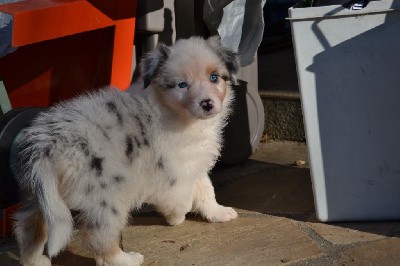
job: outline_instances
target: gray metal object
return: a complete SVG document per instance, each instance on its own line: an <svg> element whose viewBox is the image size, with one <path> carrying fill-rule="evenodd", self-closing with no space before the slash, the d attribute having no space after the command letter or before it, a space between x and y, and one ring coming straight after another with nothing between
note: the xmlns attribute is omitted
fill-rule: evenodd
<svg viewBox="0 0 400 266"><path fill-rule="evenodd" d="M246 101L247 110L248 114L248 121L250 136L250 142L253 152L256 150L260 142L260 140L264 130L265 117L264 108L261 98L258 91L258 61L256 57L255 60L249 65L245 67L240 68L238 75L238 78L247 82Z"/></svg>
<svg viewBox="0 0 400 266"><path fill-rule="evenodd" d="M45 110L45 108L33 107L28 108L20 108L14 109L6 113L0 120L0 160L1 164L0 171L0 197L3 202L9 205L18 202L18 185L13 175L13 168L16 164L16 148L21 138L20 132L28 126L35 117L41 112Z"/></svg>
<svg viewBox="0 0 400 266"><path fill-rule="evenodd" d="M146 1L142 0L138 1L138 5L136 25L136 31L155 32L162 32L164 29L164 4L163 0L158 0Z"/></svg>
<svg viewBox="0 0 400 266"><path fill-rule="evenodd" d="M6 91L4 84L2 80L0 80L0 109L2 114L4 114L12 109L12 107Z"/></svg>

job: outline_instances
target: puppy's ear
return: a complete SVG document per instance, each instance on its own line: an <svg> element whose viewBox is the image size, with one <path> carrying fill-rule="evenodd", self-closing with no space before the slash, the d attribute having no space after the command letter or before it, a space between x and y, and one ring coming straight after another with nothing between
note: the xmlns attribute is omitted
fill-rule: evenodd
<svg viewBox="0 0 400 266"><path fill-rule="evenodd" d="M163 44L159 44L157 48L148 54L142 59L140 69L144 84L144 88L147 88L150 84L153 78L157 75L158 71L163 64L165 63L169 56L170 50L170 48Z"/></svg>
<svg viewBox="0 0 400 266"><path fill-rule="evenodd" d="M227 48L223 46L220 37L217 35L211 37L206 41L211 48L221 59L225 65L229 73L229 77L232 83L233 84L237 84L236 75L239 69L239 59L238 54Z"/></svg>

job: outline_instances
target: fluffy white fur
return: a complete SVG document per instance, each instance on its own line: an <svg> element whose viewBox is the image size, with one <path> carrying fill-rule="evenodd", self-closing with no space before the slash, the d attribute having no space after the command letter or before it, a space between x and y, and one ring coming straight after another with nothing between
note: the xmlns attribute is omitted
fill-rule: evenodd
<svg viewBox="0 0 400 266"><path fill-rule="evenodd" d="M23 208L18 212L15 230L21 253L21 262L25 265L50 265L50 259L43 255L44 246L47 241L47 252L50 258L55 256L67 245L72 232L74 222L70 210L78 211L76 224L84 234L86 246L95 254L97 265L139 265L143 260L143 256L137 253L125 253L118 246L120 232L125 225L131 208L138 208L144 203L154 204L170 225L178 225L184 221L186 213L191 211L199 213L211 222L224 222L236 218L237 214L232 208L221 206L216 201L213 187L207 174L217 160L221 146L221 132L226 121L232 99L231 84L235 79L238 66L235 54L222 47L218 38L213 37L207 40L196 38L181 40L171 47L161 46L145 57L141 65L143 86L136 86L126 93L110 88L91 93L57 105L42 113L25 132L24 141L20 148L20 163L18 176L25 199ZM184 81L189 86L181 88L179 84ZM217 82L209 78L217 76ZM205 102L212 104L204 108Z"/></svg>

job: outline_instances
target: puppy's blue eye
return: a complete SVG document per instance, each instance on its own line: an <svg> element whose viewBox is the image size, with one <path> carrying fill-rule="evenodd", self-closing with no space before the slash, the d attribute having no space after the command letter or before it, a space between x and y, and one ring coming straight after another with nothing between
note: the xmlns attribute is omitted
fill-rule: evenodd
<svg viewBox="0 0 400 266"><path fill-rule="evenodd" d="M178 85L179 88L184 88L188 87L188 83L183 81L181 82L179 82Z"/></svg>
<svg viewBox="0 0 400 266"><path fill-rule="evenodd" d="M213 83L217 83L218 81L218 76L214 74L211 74L210 77L210 81Z"/></svg>

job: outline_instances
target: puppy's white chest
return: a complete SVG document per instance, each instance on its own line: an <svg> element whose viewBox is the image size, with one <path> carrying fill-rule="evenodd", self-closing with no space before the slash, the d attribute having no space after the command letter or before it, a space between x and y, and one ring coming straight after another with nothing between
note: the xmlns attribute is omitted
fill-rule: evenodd
<svg viewBox="0 0 400 266"><path fill-rule="evenodd" d="M177 137L168 136L166 139L167 147L166 154L169 163L172 169L177 172L188 177L195 177L201 173L207 172L211 166L215 163L216 158L218 155L218 143L204 135L200 137L195 135L188 134Z"/></svg>

